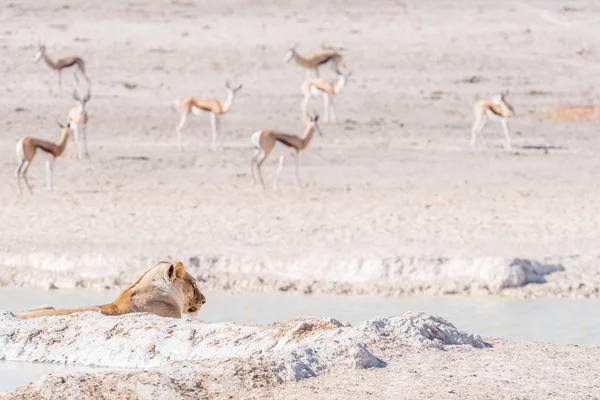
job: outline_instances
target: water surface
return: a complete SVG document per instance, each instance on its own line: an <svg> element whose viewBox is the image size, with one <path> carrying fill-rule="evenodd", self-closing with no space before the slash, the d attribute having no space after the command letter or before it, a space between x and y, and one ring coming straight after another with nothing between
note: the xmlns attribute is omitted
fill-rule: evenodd
<svg viewBox="0 0 600 400"><path fill-rule="evenodd" d="M357 325L368 319L379 316L396 316L408 311L424 311L443 317L461 329L486 336L511 338L520 340L587 345L600 345L600 317L597 311L600 307L600 299L567 299L549 298L521 300L498 297L475 297L457 296L435 297L415 296L409 297L335 296L316 295L304 296L275 293L245 293L237 294L207 291L207 303L198 316L203 320L213 322L235 322L247 324L263 324L296 317L309 316L323 317L328 316ZM85 290L69 290L47 291L32 289L0 288L0 309L15 311L46 304L58 307L74 307L103 304L113 301L117 296L118 292L100 292ZM76 366L0 362L0 392L23 385L48 373L57 372L90 370Z"/></svg>

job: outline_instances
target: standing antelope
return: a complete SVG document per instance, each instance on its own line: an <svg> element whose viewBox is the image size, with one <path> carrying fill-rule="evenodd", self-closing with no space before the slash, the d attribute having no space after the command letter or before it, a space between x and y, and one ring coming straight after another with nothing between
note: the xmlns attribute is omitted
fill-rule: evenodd
<svg viewBox="0 0 600 400"><path fill-rule="evenodd" d="M293 59L297 64L307 70L306 76L309 77L310 71L313 71L316 77L319 77L319 66L331 62L333 66L336 70L339 69L341 63L342 57L335 49L330 49L317 53L311 55L305 58L299 55L296 50L299 44L295 45L289 49L284 59L286 63Z"/></svg>
<svg viewBox="0 0 600 400"><path fill-rule="evenodd" d="M73 92L73 98L77 104L70 109L67 118L70 128L73 134L74 145L76 146L77 157L78 159L83 158L85 149L85 157L89 159L89 154L87 144L87 137L86 132L88 117L86 106L91 98L90 88L88 90L82 101L79 96L75 88ZM83 140L83 148L81 142L81 137Z"/></svg>
<svg viewBox="0 0 600 400"><path fill-rule="evenodd" d="M302 138L297 135L269 130L258 131L252 134L251 141L255 149L255 153L251 159L251 172L254 183L256 184L254 169L255 164L261 185L265 188L264 182L262 177L261 166L269 154L274 150L289 150L295 159L295 167L296 179L298 186L301 186L299 172L299 152L307 148L314 135L315 131L322 137L322 133L317 123L318 119L318 115L314 114L313 116L308 116L305 132ZM279 160L279 164L273 186L276 190L278 181L284 163L285 155L280 155Z"/></svg>
<svg viewBox="0 0 600 400"><path fill-rule="evenodd" d="M64 57L53 60L47 54L45 44L40 44L38 47L38 52L33 62L37 63L43 58L45 62L51 70L57 71L59 86L59 93L62 86L62 72L63 70L72 72L78 85L79 81L77 74L81 74L88 84L90 84L90 80L85 71L85 63L80 57L72 56Z"/></svg>
<svg viewBox="0 0 600 400"><path fill-rule="evenodd" d="M66 147L70 129L68 123L66 127L59 123L61 130L61 137L59 143L55 143L50 141L29 137L25 137L18 142L16 146L16 153L19 164L16 173L19 192L21 192L20 178L23 177L28 188L31 194L32 190L27 179L27 171L36 154L38 149L48 154L48 158L46 162L46 178L48 190L52 190L52 179L54 163L56 158L62 155Z"/></svg>
<svg viewBox="0 0 600 400"><path fill-rule="evenodd" d="M351 75L351 72L343 73L337 69L338 77L337 81L332 82L317 78L307 80L301 85L301 89L304 95L304 99L302 103L302 115L307 116L307 107L310 99L314 97L323 96L324 102L324 122L326 123L330 122L330 114L332 118L332 122L337 122L336 113L334 103L334 96L340 93L346 84L348 79Z"/></svg>
<svg viewBox="0 0 600 400"><path fill-rule="evenodd" d="M232 87L229 80L227 80L225 86L227 90L227 100L224 102L214 99L195 97L185 97L178 101L180 112L180 120L176 130L179 149L183 150L181 130L185 124L190 113L198 115L204 112L210 113L211 117L212 139L212 145L213 149L217 148L218 137L220 132L220 125L219 116L229 112L233 103L235 94L242 88L241 84L236 87Z"/></svg>
<svg viewBox="0 0 600 400"><path fill-rule="evenodd" d="M488 118L493 119L500 120L506 138L505 147L507 149L511 149L511 144L508 126L507 119L514 117L515 113L513 107L505 100L509 92L507 91L495 95L490 99L484 99L477 102L474 106L475 121L472 127L471 146L474 147L476 143L476 138L479 133L483 141L487 143L483 137L482 131L486 123Z"/></svg>

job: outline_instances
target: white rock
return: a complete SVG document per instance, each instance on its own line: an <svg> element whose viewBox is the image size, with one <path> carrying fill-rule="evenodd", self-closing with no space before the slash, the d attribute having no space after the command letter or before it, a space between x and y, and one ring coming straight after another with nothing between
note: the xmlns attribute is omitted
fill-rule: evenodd
<svg viewBox="0 0 600 400"><path fill-rule="evenodd" d="M531 260L494 257L474 258L404 257L361 259L341 259L311 258L296 260L266 260L242 258L212 257L190 257L185 268L192 274L203 279L203 288L229 288L233 281L238 288L263 290L267 288L274 290L284 287L288 290L305 290L307 284L311 286L310 291L335 292L336 286L343 285L346 292L394 290L441 293L457 293L482 289L495 292L508 288L520 287L532 283L544 283L545 275L565 269L560 265L545 264ZM155 261L149 258L134 259L130 257L108 256L100 254L57 254L32 252L27 254L0 253L0 283L5 285L47 288L51 286L62 288L77 287L110 288L130 284Z"/></svg>
<svg viewBox="0 0 600 400"><path fill-rule="evenodd" d="M361 330L375 340L387 338L402 343L417 347L434 347L442 350L446 345L469 345L477 348L481 348L485 347L485 343L479 335L467 333L463 331L459 330L450 323L442 318L421 312L408 312L400 317L386 318L378 318L364 322L360 327Z"/></svg>
<svg viewBox="0 0 600 400"><path fill-rule="evenodd" d="M374 356L368 347L392 339L394 343L425 347L443 348L447 344L466 344L476 347L484 347L481 337L462 332L443 319L422 313L408 313L400 317L375 319L357 327L345 325L332 318L310 318L290 320L263 326L249 326L225 323L206 323L201 321L163 318L148 314L131 314L119 317L108 317L91 312L58 317L47 317L20 321L6 311L0 315L0 359L16 361L64 363L119 368L143 368L158 367L170 362L207 361L235 359L260 359L273 365L272 370L281 381L297 380L316 375L332 366L359 368L384 367L385 362Z"/></svg>

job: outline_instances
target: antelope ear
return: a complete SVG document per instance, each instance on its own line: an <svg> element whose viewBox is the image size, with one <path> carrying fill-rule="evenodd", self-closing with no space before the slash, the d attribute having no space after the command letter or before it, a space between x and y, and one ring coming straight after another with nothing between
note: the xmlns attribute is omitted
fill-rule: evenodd
<svg viewBox="0 0 600 400"><path fill-rule="evenodd" d="M168 279L172 282L176 279L183 279L185 275L184 265L180 262L175 263L177 264L172 264L168 267L167 274Z"/></svg>

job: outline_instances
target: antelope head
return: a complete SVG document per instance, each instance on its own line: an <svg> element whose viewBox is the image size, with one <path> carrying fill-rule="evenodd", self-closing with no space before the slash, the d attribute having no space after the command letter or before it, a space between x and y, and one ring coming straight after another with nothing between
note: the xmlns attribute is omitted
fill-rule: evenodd
<svg viewBox="0 0 600 400"><path fill-rule="evenodd" d="M338 75L338 80L335 86L335 89L336 93L342 90L348 82L348 78L352 75L352 71L344 72L336 68L335 70Z"/></svg>
<svg viewBox="0 0 600 400"><path fill-rule="evenodd" d="M299 45L298 43L289 49L284 58L284 62L287 63L293 59L297 54L296 50Z"/></svg>
<svg viewBox="0 0 600 400"><path fill-rule="evenodd" d="M335 71L338 76L338 78L343 78L347 80L352 74L352 71L345 72L341 70L336 68Z"/></svg>
<svg viewBox="0 0 600 400"><path fill-rule="evenodd" d="M35 63L39 62L44 55L46 51L46 48L44 44L43 43L39 43L38 46L38 51L34 60L33 59L33 63Z"/></svg>
<svg viewBox="0 0 600 400"><path fill-rule="evenodd" d="M323 136L323 135L318 125L318 123L319 115L315 113L311 115L309 114L307 114L308 120L308 124L313 126L315 130L318 134L319 136Z"/></svg>
<svg viewBox="0 0 600 400"><path fill-rule="evenodd" d="M74 89L73 94L73 98L77 103L80 108L80 114L81 114L85 111L85 107L91 98L91 93L89 87L88 90L86 94L83 99L84 100L81 100L78 94L76 89Z"/></svg>
<svg viewBox="0 0 600 400"><path fill-rule="evenodd" d="M69 134L70 128L70 124L71 123L67 122L66 126L60 122L58 118L56 118L56 121L58 125L61 129L61 136L68 136Z"/></svg>
<svg viewBox="0 0 600 400"><path fill-rule="evenodd" d="M492 98L492 103L499 108L500 108L502 115L508 118L515 116L515 112L513 107L506 99L509 93L509 90L496 94Z"/></svg>
<svg viewBox="0 0 600 400"><path fill-rule="evenodd" d="M231 84L230 79L226 80L225 86L227 90L229 95L233 97L243 86L244 85L240 84L234 87Z"/></svg>

